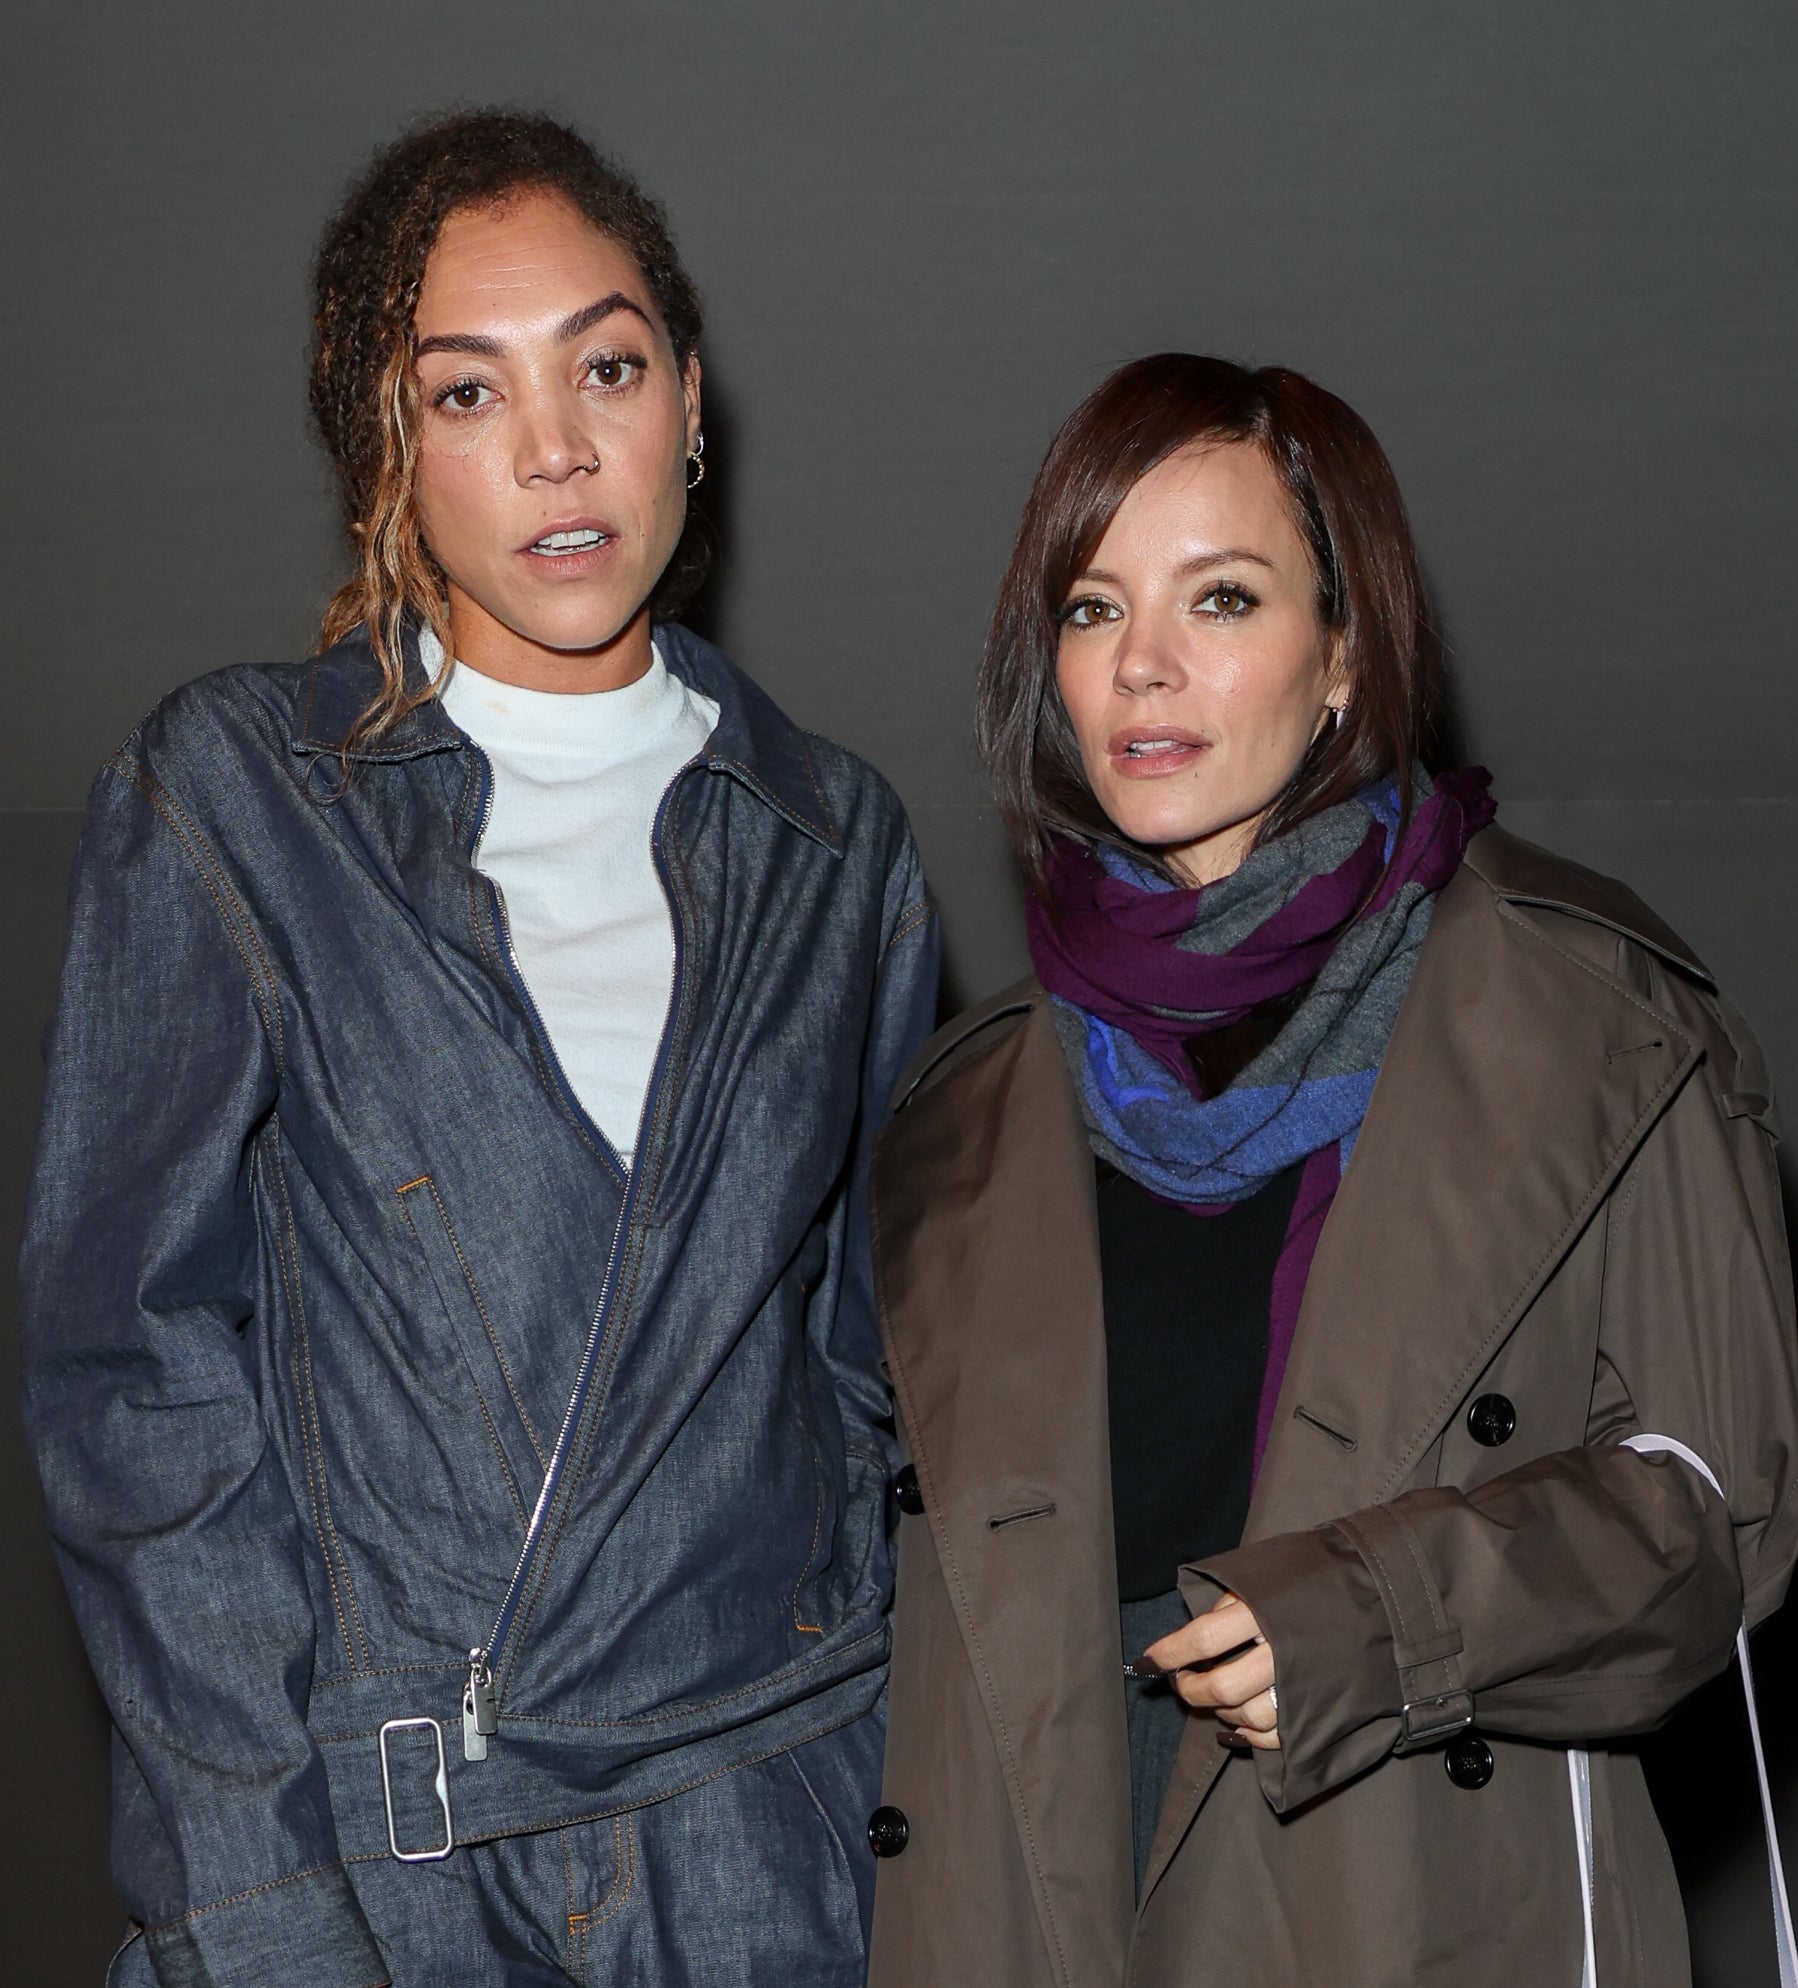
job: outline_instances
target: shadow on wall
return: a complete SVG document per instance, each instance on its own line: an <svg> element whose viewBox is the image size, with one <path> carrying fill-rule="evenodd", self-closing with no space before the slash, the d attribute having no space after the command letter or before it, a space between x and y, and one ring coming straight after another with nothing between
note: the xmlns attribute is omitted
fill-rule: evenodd
<svg viewBox="0 0 1798 1988"><path fill-rule="evenodd" d="M14 1675L31 1678L31 1714L13 1722L9 1740L7 1856L0 1863L0 1908L9 1977L51 1988L99 1982L125 1926L123 1908L95 1914L64 1909L64 1903L112 1899L107 1876L107 1717L82 1651L52 1558L35 1475L24 1448L18 1413L18 1344L14 1270L40 1083L40 1040L53 1000L65 920L65 883L81 819L71 812L0 816L0 858L11 881L16 908L7 971L0 986L0 1244L6 1260L0 1328L0 1566L7 1568Z"/></svg>
<svg viewBox="0 0 1798 1988"><path fill-rule="evenodd" d="M1772 1909L1751 1743L1739 1680L1733 1662L1728 1672L1697 1691L1664 1728L1642 1741L1641 1753L1655 1807L1668 1838L1689 1916L1695 1988L1744 1988L1744 1984L1778 1982ZM1761 1723L1790 1887L1798 1860L1798 1707L1783 1682L1798 1673L1798 1607L1786 1606L1752 1636Z"/></svg>

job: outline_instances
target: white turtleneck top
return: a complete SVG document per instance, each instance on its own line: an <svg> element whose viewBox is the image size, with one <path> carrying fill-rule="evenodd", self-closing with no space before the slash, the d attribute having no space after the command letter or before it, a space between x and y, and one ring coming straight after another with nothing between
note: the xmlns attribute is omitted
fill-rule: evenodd
<svg viewBox="0 0 1798 1988"><path fill-rule="evenodd" d="M656 812L673 778L701 749L718 719L718 706L667 671L658 649L645 676L618 690L573 694L544 693L503 684L458 662L439 694L446 713L485 752L494 772L490 813L475 853L477 867L499 887L515 959L569 1087L628 1167L672 990L673 934L670 908L654 867L650 841ZM428 629L421 632L421 660L433 677L442 665L442 649Z"/></svg>

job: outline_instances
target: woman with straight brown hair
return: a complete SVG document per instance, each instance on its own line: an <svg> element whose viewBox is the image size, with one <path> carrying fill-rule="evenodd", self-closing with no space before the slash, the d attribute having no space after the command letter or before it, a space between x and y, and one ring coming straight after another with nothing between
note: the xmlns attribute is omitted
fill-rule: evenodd
<svg viewBox="0 0 1798 1988"><path fill-rule="evenodd" d="M994 617L979 692L979 741L1027 881L1034 975L941 1031L906 1077L874 1163L877 1289L907 1462L873 1961L875 1988L1038 1988L1575 1983L1675 1988L1689 1979L1677 1889L1631 1742L1728 1661L1739 1627L1779 1604L1798 1543L1793 1305L1762 1056L1694 954L1630 892L1498 829L1483 773L1441 770L1434 744L1442 688L1404 506L1377 440L1347 405L1295 373L1169 354L1124 367L1073 413L1037 475Z"/></svg>

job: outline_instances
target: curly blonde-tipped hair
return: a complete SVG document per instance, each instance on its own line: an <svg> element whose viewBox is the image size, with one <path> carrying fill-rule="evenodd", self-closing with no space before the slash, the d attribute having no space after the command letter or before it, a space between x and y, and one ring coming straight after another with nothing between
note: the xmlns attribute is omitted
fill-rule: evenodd
<svg viewBox="0 0 1798 1988"><path fill-rule="evenodd" d="M494 205L528 190L556 193L635 259L663 317L678 368L684 369L702 330L701 302L670 237L665 215L624 170L599 156L577 133L543 115L483 109L432 119L383 149L348 194L323 235L313 269L313 328L309 388L313 418L334 465L355 561L354 573L332 598L322 619L321 649L363 626L382 675L382 689L356 725L357 742L375 741L430 691L406 688L402 639L407 624L427 624L450 652L445 577L422 537L414 495L420 417L414 358L414 317L429 255L448 216L457 209ZM652 611L667 620L690 602L705 574L705 545L690 513L688 527L656 589Z"/></svg>

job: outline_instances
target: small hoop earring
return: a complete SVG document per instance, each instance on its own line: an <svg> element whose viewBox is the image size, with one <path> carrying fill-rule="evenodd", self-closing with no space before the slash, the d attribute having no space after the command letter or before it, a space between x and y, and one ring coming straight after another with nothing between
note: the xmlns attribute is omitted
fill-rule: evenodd
<svg viewBox="0 0 1798 1988"><path fill-rule="evenodd" d="M705 438L702 430L697 434L695 446L688 456L689 473L686 480L687 490L695 489L704 479L706 472L703 460L705 449Z"/></svg>

